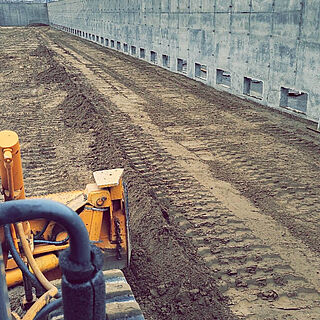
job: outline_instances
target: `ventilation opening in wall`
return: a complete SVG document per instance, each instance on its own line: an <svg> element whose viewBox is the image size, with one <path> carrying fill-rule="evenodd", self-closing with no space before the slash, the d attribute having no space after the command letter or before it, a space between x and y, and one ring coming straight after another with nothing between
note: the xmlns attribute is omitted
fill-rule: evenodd
<svg viewBox="0 0 320 320"><path fill-rule="evenodd" d="M187 61L183 59L178 58L177 61L177 71L180 72L185 73L186 75L187 71Z"/></svg>
<svg viewBox="0 0 320 320"><path fill-rule="evenodd" d="M162 55L162 63L163 67L168 68L170 68L170 57L167 55Z"/></svg>
<svg viewBox="0 0 320 320"><path fill-rule="evenodd" d="M121 50L121 44L118 40L117 43L117 50Z"/></svg>
<svg viewBox="0 0 320 320"><path fill-rule="evenodd" d="M135 46L131 46L131 55L135 56L136 54L136 47Z"/></svg>
<svg viewBox="0 0 320 320"><path fill-rule="evenodd" d="M202 64L195 63L195 77L198 78L205 80L207 80L207 67L206 65L202 65Z"/></svg>
<svg viewBox="0 0 320 320"><path fill-rule="evenodd" d="M128 53L128 44L124 43L123 46L124 52L127 53Z"/></svg>
<svg viewBox="0 0 320 320"><path fill-rule="evenodd" d="M246 77L244 77L244 83L243 94L246 95L251 96L258 99L262 100L263 98L263 83L262 81Z"/></svg>
<svg viewBox="0 0 320 320"><path fill-rule="evenodd" d="M307 109L308 98L308 94L303 92L294 90L289 88L281 87L280 107L285 107L300 113L306 113Z"/></svg>
<svg viewBox="0 0 320 320"><path fill-rule="evenodd" d="M86 33L86 38L88 38L88 33Z"/></svg>
<svg viewBox="0 0 320 320"><path fill-rule="evenodd" d="M106 38L105 41L105 46L109 46L109 39Z"/></svg>
<svg viewBox="0 0 320 320"><path fill-rule="evenodd" d="M90 41L92 37L90 33L89 35L89 39Z"/></svg>
<svg viewBox="0 0 320 320"><path fill-rule="evenodd" d="M145 59L145 49L144 48L140 48L140 58Z"/></svg>
<svg viewBox="0 0 320 320"><path fill-rule="evenodd" d="M99 42L99 36L96 36L96 41Z"/></svg>
<svg viewBox="0 0 320 320"><path fill-rule="evenodd" d="M153 51L150 51L150 61L155 64L157 63L157 53Z"/></svg>
<svg viewBox="0 0 320 320"><path fill-rule="evenodd" d="M99 38L102 40L100 41L103 46L104 42L104 38L103 37Z"/></svg>
<svg viewBox="0 0 320 320"><path fill-rule="evenodd" d="M114 40L111 40L111 48L114 48L115 46Z"/></svg>
<svg viewBox="0 0 320 320"><path fill-rule="evenodd" d="M221 69L217 69L216 79L216 83L223 86L230 88L231 86L231 75L230 73L225 71Z"/></svg>

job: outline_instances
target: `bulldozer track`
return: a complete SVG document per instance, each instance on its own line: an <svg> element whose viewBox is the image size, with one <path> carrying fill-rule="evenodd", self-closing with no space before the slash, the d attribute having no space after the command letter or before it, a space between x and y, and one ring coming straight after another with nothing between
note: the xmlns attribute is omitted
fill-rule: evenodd
<svg viewBox="0 0 320 320"><path fill-rule="evenodd" d="M60 63L73 72L81 75L100 94L101 100L95 107L100 119L106 124L111 137L118 144L130 165L151 187L151 197L160 204L163 217L169 224L177 224L192 241L198 253L215 278L221 292L229 298L229 305L234 314L245 319L318 319L320 310L320 285L318 274L320 260L318 255L319 211L319 158L320 142L315 135L307 130L305 121L296 119L208 88L203 85L116 52L56 31L37 31L38 41L55 52ZM74 167L76 156L88 154L92 137L86 133L74 137L62 124L64 114L50 114L49 109L46 118L33 105L20 111L10 109L5 112L22 112L14 117L27 116L27 123L35 122L36 126L22 124L13 129L22 131L29 139L24 143L31 143L37 138L38 143L23 154L26 171L38 170L42 179L34 178L34 174L25 177L26 185L30 185L30 195L35 196L47 193L48 183L54 193L65 189L65 180L77 174L60 169L68 167L81 177L70 184L70 190L85 179L85 171L81 174L83 166ZM56 140L59 135L63 139L73 139L70 143L75 145L80 138L84 147L70 152L70 161L65 164L65 157L58 158L60 144ZM48 162L47 157L35 159L34 155L42 153L56 161ZM14 54L16 48L12 45L6 54ZM48 105L54 98L49 96Z"/></svg>

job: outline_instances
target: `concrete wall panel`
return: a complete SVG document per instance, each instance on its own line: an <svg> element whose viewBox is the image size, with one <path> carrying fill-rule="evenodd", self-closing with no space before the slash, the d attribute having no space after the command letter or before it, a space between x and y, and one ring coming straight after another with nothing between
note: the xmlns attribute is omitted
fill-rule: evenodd
<svg viewBox="0 0 320 320"><path fill-rule="evenodd" d="M231 11L232 7L232 0L214 0L216 1L215 8L216 12L227 12Z"/></svg>
<svg viewBox="0 0 320 320"><path fill-rule="evenodd" d="M244 12L242 13L250 12L251 8L250 7L250 0L244 0L242 1L235 1L233 4L232 8L233 12L237 12L239 13Z"/></svg>
<svg viewBox="0 0 320 320"><path fill-rule="evenodd" d="M270 36L272 33L273 23L272 25L273 19L272 21L273 17L272 13L258 13L254 14L250 14L250 33L255 35L264 36Z"/></svg>
<svg viewBox="0 0 320 320"><path fill-rule="evenodd" d="M162 66L162 54L170 55L170 65L165 68L177 73L177 58L188 61L184 70L186 75L207 84L243 97L245 77L261 81L261 97L245 97L269 106L284 110L280 105L280 98L288 89L308 94L307 108L303 116L313 120L318 120L320 113L319 73L320 65L320 11L319 0L148 0L61 0L63 1L48 3L50 23L56 27L66 31L72 28L115 40L115 51L117 41L121 41L121 51L123 51L123 41L136 47L138 58L140 47L145 49L145 60L151 62L150 50L157 52L157 64ZM207 74L200 78L195 75L195 62L207 69Z"/></svg>
<svg viewBox="0 0 320 320"><path fill-rule="evenodd" d="M251 8L252 12L270 12L270 14L273 10L273 0L252 0L252 6Z"/></svg>
<svg viewBox="0 0 320 320"><path fill-rule="evenodd" d="M0 3L0 26L25 26L31 24L40 23L45 24L49 24L47 5L43 3Z"/></svg>

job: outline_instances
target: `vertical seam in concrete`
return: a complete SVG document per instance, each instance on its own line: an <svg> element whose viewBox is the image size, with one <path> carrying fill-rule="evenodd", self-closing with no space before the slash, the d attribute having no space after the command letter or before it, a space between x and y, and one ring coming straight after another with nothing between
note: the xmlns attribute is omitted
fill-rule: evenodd
<svg viewBox="0 0 320 320"><path fill-rule="evenodd" d="M301 40L303 25L303 19L305 7L305 0L301 0L300 3L301 7L300 8L299 27L298 35L296 43L296 54L295 65L295 69L294 74L295 72L294 79L294 84L296 87L297 83L298 64L297 54L298 55L300 50Z"/></svg>
<svg viewBox="0 0 320 320"><path fill-rule="evenodd" d="M233 6L233 0L230 0L229 11L229 20L230 18L229 27L229 51L227 59L227 62L229 70L231 69L230 63L231 64L230 60L232 51L231 44L232 35L233 19L233 11L234 13Z"/></svg>
<svg viewBox="0 0 320 320"><path fill-rule="evenodd" d="M217 0L214 0L214 11L213 9L214 13L214 17L213 15L214 21L213 26L214 30L212 31L216 32L216 6Z"/></svg>
<svg viewBox="0 0 320 320"><path fill-rule="evenodd" d="M271 23L271 27L269 39L269 46L270 50L269 54L269 58L268 79L269 87L268 88L268 92L266 97L266 101L268 105L270 94L272 91L272 82L269 81L270 79L271 69L271 65L273 50L273 45L272 41L274 29L274 24L275 6L275 0L273 0L272 4Z"/></svg>
<svg viewBox="0 0 320 320"><path fill-rule="evenodd" d="M229 34L233 33L232 32L232 28L233 16L233 0L230 0L229 11ZM230 52L229 55L230 57Z"/></svg>
<svg viewBox="0 0 320 320"><path fill-rule="evenodd" d="M251 34L251 20L252 10L253 0L250 0L249 5L249 10L248 25L248 33Z"/></svg>
<svg viewBox="0 0 320 320"><path fill-rule="evenodd" d="M272 8L271 21L271 35L269 36L273 36L274 28L274 23L275 7L275 0L273 0L272 4Z"/></svg>

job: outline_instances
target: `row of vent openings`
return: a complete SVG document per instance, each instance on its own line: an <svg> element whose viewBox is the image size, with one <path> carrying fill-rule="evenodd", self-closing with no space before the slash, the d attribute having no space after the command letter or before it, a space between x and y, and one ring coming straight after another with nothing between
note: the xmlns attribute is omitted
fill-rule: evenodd
<svg viewBox="0 0 320 320"><path fill-rule="evenodd" d="M287 108L305 114L307 110L308 94L304 92L298 91L285 87L281 87L280 94L280 107ZM249 96L262 100L263 98L263 81L247 77L244 77L243 90L243 94ZM93 35L70 28L63 27L61 29L86 38L93 41L100 42L102 45L109 46L109 39ZM216 83L225 87L231 88L231 74L225 70L217 69L216 72ZM206 65L195 63L195 77L203 80L207 80L208 74L208 70ZM177 71L186 74L187 72L187 61L183 59L177 58ZM162 66L166 68L170 68L170 56L163 54L162 57ZM158 56L156 51L150 51L150 61L156 65L158 62ZM110 42L111 48L115 48L116 43L117 50L121 50L121 42L112 40ZM146 58L146 53L144 48L140 48L139 56L142 60ZM137 48L134 46L130 46L130 55L137 56ZM123 50L125 53L129 53L129 48L127 43L123 43Z"/></svg>

